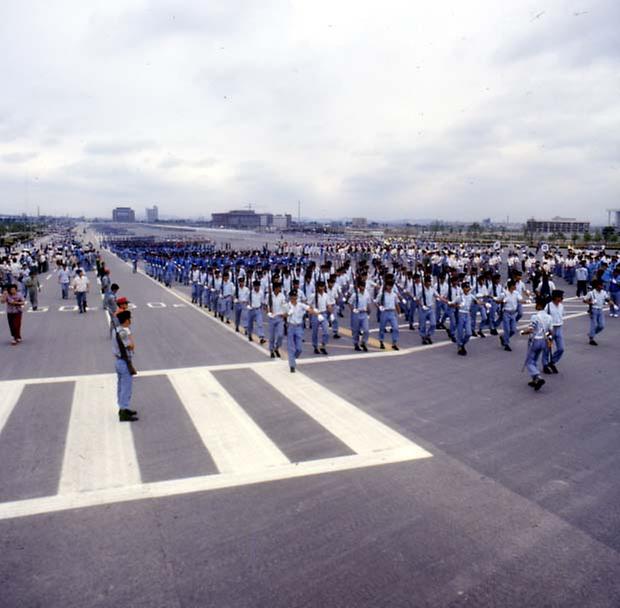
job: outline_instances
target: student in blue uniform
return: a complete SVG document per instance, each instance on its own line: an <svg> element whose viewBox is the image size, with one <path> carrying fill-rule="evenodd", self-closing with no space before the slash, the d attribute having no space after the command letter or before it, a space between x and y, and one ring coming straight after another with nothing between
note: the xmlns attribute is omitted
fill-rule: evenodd
<svg viewBox="0 0 620 608"><path fill-rule="evenodd" d="M400 309L398 301L398 297L393 290L394 284L391 282L386 282L383 288L375 302L378 308L380 316L379 338L380 342L380 349L385 349L384 340L386 329L388 325L392 328L392 349L399 351L398 342L399 335L398 316Z"/></svg>
<svg viewBox="0 0 620 608"><path fill-rule="evenodd" d="M553 373L558 374L557 366L564 352L563 321L564 311L563 298L564 292L560 290L554 290L551 294L551 301L545 307L545 311L550 315L552 322L552 343L549 348L545 351L544 358L545 363L543 370L546 374Z"/></svg>
<svg viewBox="0 0 620 608"><path fill-rule="evenodd" d="M356 284L354 291L351 295L348 302L351 310L351 327L354 350L368 352L367 343L369 332L369 313L370 299L365 289L365 282L361 278Z"/></svg>
<svg viewBox="0 0 620 608"><path fill-rule="evenodd" d="M263 324L263 317L262 313L264 302L264 297L261 288L261 284L259 280L254 280L253 284L253 288L250 293L248 306L247 323L246 328L249 342L253 342L253 338L254 324L256 323L258 335L260 340L260 345L265 343Z"/></svg>
<svg viewBox="0 0 620 608"><path fill-rule="evenodd" d="M279 282L274 282L272 292L269 296L268 303L268 314L269 346L270 354L271 358L281 357L279 350L283 340L284 324L284 318L286 311L286 299L281 289L282 287Z"/></svg>
<svg viewBox="0 0 620 608"><path fill-rule="evenodd" d="M537 392L545 384L545 380L541 378L538 366L539 360L547 348L550 348L550 344L552 333L552 320L550 315L546 313L544 309L546 305L545 299L540 297L536 299L536 311L532 316L528 328L522 331L522 335L529 335L530 337L525 365L532 379L528 384Z"/></svg>
<svg viewBox="0 0 620 608"><path fill-rule="evenodd" d="M295 373L296 369L296 360L302 353L303 337L304 333L303 324L303 319L306 314L313 315L317 314L312 307L304 303L298 301L298 291L292 290L289 296L289 302L287 306L286 311L288 326L287 342L288 360L291 373Z"/></svg>
<svg viewBox="0 0 620 608"><path fill-rule="evenodd" d="M593 289L587 294L583 301L589 305L590 311L590 319L589 344L595 346L599 345L593 338L603 330L605 326L604 315L604 310L605 304L609 302L609 295L603 288L603 284L601 280L595 279L592 284Z"/></svg>

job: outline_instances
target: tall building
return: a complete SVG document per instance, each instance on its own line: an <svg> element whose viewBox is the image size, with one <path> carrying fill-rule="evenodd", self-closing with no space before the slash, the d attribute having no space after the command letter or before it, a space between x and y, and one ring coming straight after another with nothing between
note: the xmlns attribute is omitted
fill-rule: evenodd
<svg viewBox="0 0 620 608"><path fill-rule="evenodd" d="M367 218L363 217L354 217L351 221L351 227L354 229L363 229L367 227Z"/></svg>
<svg viewBox="0 0 620 608"><path fill-rule="evenodd" d="M112 217L113 222L135 222L135 213L133 209L129 207L118 207L113 210Z"/></svg>
<svg viewBox="0 0 620 608"><path fill-rule="evenodd" d="M155 204L152 208L146 208L146 214L145 212L146 217L146 221L150 223L154 223L158 221L158 208Z"/></svg>
<svg viewBox="0 0 620 608"><path fill-rule="evenodd" d="M570 234L575 233L582 234L589 231L590 222L571 218L562 218L557 216L549 220L543 220L529 219L526 223L526 231L532 233L541 233L546 234L559 233Z"/></svg>
<svg viewBox="0 0 620 608"><path fill-rule="evenodd" d="M274 217L272 213L266 213L258 214L253 210L231 210L233 211L222 213L212 213L212 226L217 227L240 229L254 229L267 228L272 226Z"/></svg>
<svg viewBox="0 0 620 608"><path fill-rule="evenodd" d="M292 214L277 214L273 216L273 227L281 230L290 229L292 224Z"/></svg>

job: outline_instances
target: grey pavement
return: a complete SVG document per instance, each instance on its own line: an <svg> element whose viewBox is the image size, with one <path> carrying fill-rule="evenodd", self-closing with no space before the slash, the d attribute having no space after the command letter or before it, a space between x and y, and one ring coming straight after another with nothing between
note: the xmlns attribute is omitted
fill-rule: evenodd
<svg viewBox="0 0 620 608"><path fill-rule="evenodd" d="M129 500L108 500L105 488L90 493L102 499L88 507L73 507L69 497L46 503L46 497L57 497L71 468L66 456L74 436L81 382L114 384L105 314L95 309L85 315L57 309L64 304L50 278L40 299L49 312L25 314L23 345L2 344L0 381L0 607L171 606L264 607L617 607L620 603L620 449L619 377L616 373L620 340L620 320L610 318L596 348L586 344L587 316L566 320L567 351L558 375L550 376L540 393L533 393L522 370L526 339L513 338L514 353L505 353L495 337L471 341L468 358L459 358L452 343L398 354L321 359L304 355L294 381L314 387L310 405L325 406L322 420L263 370L287 369L215 321L182 300L108 255L113 278L136 307L134 328L138 345L134 403L142 419L111 438L132 446L139 484L128 489ZM326 463L317 474L289 475L266 482L232 473L230 486L196 490L224 476L220 450L204 448L213 438L201 423L200 408L213 404L247 430L256 426L266 437L251 431L241 436L277 447L291 470L313 461ZM324 425L349 406L354 410L339 422L356 425L355 411L369 414L371 422L428 451L432 456L338 470L328 468L358 457L349 436ZM245 451L252 446L222 436L221 448ZM4 406L17 383L25 383L12 410ZM94 442L119 428L91 429ZM25 505L22 515L4 516L12 504ZM402 332L408 346L419 346L418 336ZM92 410L92 420L104 421L108 413ZM128 455L111 460L122 472ZM150 498L137 494L142 485L153 491ZM115 419L113 394L109 401L109 417Z"/></svg>

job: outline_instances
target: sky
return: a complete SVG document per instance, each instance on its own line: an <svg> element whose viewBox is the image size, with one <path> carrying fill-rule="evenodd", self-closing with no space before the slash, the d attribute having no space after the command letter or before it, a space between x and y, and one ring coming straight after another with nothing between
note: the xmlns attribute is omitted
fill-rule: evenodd
<svg viewBox="0 0 620 608"><path fill-rule="evenodd" d="M620 208L620 2L616 0L435 0L431 1L297 0L181 0L8 1L0 3L0 213L63 214L110 217L113 207L130 204L140 217L147 206L157 204L163 217L210 217L210 213L251 206L258 212L289 213L316 218L366 217L377 220L426 219L477 221L489 217L497 221L564 216L606 223L608 208Z"/></svg>

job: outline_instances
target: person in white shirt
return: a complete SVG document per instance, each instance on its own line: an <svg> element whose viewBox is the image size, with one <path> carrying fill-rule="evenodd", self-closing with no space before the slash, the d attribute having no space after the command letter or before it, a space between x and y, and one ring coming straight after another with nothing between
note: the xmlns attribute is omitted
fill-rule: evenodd
<svg viewBox="0 0 620 608"><path fill-rule="evenodd" d="M545 380L539 377L538 360L544 352L549 347L552 331L552 317L544 311L546 304L545 300L539 297L536 301L536 312L532 315L529 327L521 332L524 335L530 335L531 339L528 345L528 350L525 364L532 379L528 384L537 392L545 384Z"/></svg>
<svg viewBox="0 0 620 608"><path fill-rule="evenodd" d="M512 350L510 346L510 338L515 334L517 325L517 314L522 301L522 297L518 290L514 280L509 280L507 284L507 290L496 300L503 305L502 321L503 329L503 334L500 338L500 341L505 350L510 352Z"/></svg>
<svg viewBox="0 0 620 608"><path fill-rule="evenodd" d="M325 283L321 280L316 282L316 290L313 301L314 307L318 314L311 317L312 343L315 354L320 354L327 355L326 347L329 337L328 322L328 318L332 313L333 307L330 303L331 299L327 292ZM319 327L321 330L321 348L319 349L318 341Z"/></svg>
<svg viewBox="0 0 620 608"><path fill-rule="evenodd" d="M262 311L264 303L264 295L261 289L261 284L260 280L254 280L253 284L253 288L250 293L247 308L248 312L247 317L247 322L246 331L248 336L248 340L252 343L253 339L252 334L253 334L254 324L256 322L260 345L265 343L263 324L263 318Z"/></svg>
<svg viewBox="0 0 620 608"><path fill-rule="evenodd" d="M284 318L286 311L286 299L281 290L282 285L278 282L274 282L272 292L269 293L267 305L269 309L267 313L268 317L269 347L271 358L281 357L279 350L283 340L284 328Z"/></svg>
<svg viewBox="0 0 620 608"><path fill-rule="evenodd" d="M545 307L545 311L551 316L552 322L552 340L553 344L545 350L544 358L545 364L542 370L546 373L559 373L556 365L560 360L564 352L563 323L564 308L563 301L564 292L560 290L554 290L551 294L551 301ZM555 350L552 348L555 344Z"/></svg>
<svg viewBox="0 0 620 608"><path fill-rule="evenodd" d="M318 314L312 307L304 303L298 301L298 291L292 290L289 296L290 300L286 308L286 312L288 323L287 348L288 352L288 360L291 373L296 372L296 359L302 354L303 334L304 336L303 325L304 317L306 313L312 315Z"/></svg>
<svg viewBox="0 0 620 608"><path fill-rule="evenodd" d="M597 346L598 344L594 339L595 336L604 330L605 324L603 310L606 303L609 302L609 295L603 288L603 284L601 280L595 279L592 283L593 288L586 296L583 301L589 305L590 311L590 320L589 345Z"/></svg>
<svg viewBox="0 0 620 608"><path fill-rule="evenodd" d="M89 287L90 283L88 277L83 272L81 268L78 268L72 283L72 288L75 294L80 314L87 312L87 295L89 291Z"/></svg>
<svg viewBox="0 0 620 608"><path fill-rule="evenodd" d="M240 276L235 287L234 304L235 331L239 333L244 311L247 309L249 302L250 292L249 288L245 285L245 276Z"/></svg>

